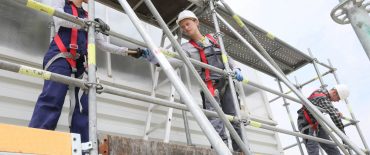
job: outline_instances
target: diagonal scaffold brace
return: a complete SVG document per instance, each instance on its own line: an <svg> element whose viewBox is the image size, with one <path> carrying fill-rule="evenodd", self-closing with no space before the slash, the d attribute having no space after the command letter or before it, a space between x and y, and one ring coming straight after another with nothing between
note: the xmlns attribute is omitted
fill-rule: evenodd
<svg viewBox="0 0 370 155"><path fill-rule="evenodd" d="M332 122L327 118L306 98L305 97L288 79L280 70L278 67L274 65L260 53L244 38L218 14L217 13L217 17L231 30L233 34L239 38L247 47L251 49L251 50L264 64L268 66L268 68L272 70L276 76L278 78L290 89L294 92L297 97L301 100L303 105L308 109L319 122L320 123L326 125L336 133L346 144L358 154L361 155L365 155L365 153L353 142L338 128L337 128L333 122ZM242 20L238 17L238 21L239 25L245 27L245 26ZM224 5L228 5L222 0L221 1ZM231 13L235 16L237 14L233 13ZM250 31L247 29L243 29L248 31ZM229 6L229 11L231 10ZM342 144L337 144L340 145L344 145ZM330 132L329 130L326 132Z"/></svg>
<svg viewBox="0 0 370 155"><path fill-rule="evenodd" d="M181 97L185 103L196 120L198 124L218 154L232 155L230 151L226 145L218 135L218 134L194 100L194 99L181 81L168 61L165 57L160 51L160 49L156 46L142 26L139 19L135 13L126 0L119 0L120 4L123 8L136 28L139 32L144 40L147 44L150 50L152 50L154 55L158 60L164 72L170 80L171 82L179 93Z"/></svg>

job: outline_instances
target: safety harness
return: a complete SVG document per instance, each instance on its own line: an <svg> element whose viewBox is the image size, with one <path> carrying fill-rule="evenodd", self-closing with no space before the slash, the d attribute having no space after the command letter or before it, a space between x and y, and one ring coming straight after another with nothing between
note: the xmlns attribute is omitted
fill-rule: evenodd
<svg viewBox="0 0 370 155"><path fill-rule="evenodd" d="M204 69L205 75L205 81L207 85L208 90L211 92L212 96L215 96L215 89L212 81L210 77L210 70L207 68ZM194 40L190 40L189 43L193 45L196 49L198 49L200 55L201 61L202 62L208 64L208 61L205 54L204 49L205 48L201 48ZM219 45L216 40L212 35L208 34L206 34L206 36L218 49L219 47Z"/></svg>
<svg viewBox="0 0 370 155"><path fill-rule="evenodd" d="M311 118L306 108L303 105L303 113L306 120L312 128L313 128L316 132L318 128L318 124L319 125L317 121L314 122ZM327 95L323 93L319 93L315 92L311 94L308 99L310 100L318 97L323 97Z"/></svg>
<svg viewBox="0 0 370 155"><path fill-rule="evenodd" d="M47 64L45 66L45 70L47 70L50 65L56 60L60 58L65 58L69 64L72 70L71 76L72 78L76 78L77 68L76 60L81 56L77 53L78 45L77 41L78 37L78 29L76 28L71 28L71 35L69 47L70 50L68 51L61 38L59 34L57 33L54 37L54 41L58 48L60 52L49 60ZM73 85L69 85L70 110L69 113L68 119L69 125L71 125L72 117L76 105L75 92L75 88L77 88ZM77 7L71 2L67 1L65 2L71 6L72 14L73 16L78 17L78 12ZM78 94L78 98L79 98L83 95L83 91L81 89ZM80 112L82 113L83 108L81 102L79 102ZM78 78L82 78L82 76L86 76L87 75L83 74ZM85 14L87 18L87 13L85 10Z"/></svg>

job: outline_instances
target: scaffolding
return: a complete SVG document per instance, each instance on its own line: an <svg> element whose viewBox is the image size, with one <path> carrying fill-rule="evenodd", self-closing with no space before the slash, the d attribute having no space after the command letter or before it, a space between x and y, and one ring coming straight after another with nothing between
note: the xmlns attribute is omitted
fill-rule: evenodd
<svg viewBox="0 0 370 155"><path fill-rule="evenodd" d="M109 1L99 0L104 4L120 10L117 6L122 7L146 43L144 43L112 31L107 34L135 44L151 49L158 60L162 70L167 76L171 85L171 93L168 100L156 98L154 89L159 86L158 79L159 70L152 65L153 83L153 90L150 96L102 84L97 81L96 72L95 31L100 31L94 28L99 24L94 22L95 0L89 0L89 17L86 22L44 4L31 0L14 0L19 3L35 10L70 21L88 28L88 54L89 74L88 81L73 78L26 66L0 60L0 68L9 71L47 80L57 81L69 85L73 85L89 91L89 139L89 147L83 147L84 151L88 151L94 155L98 154L96 93L106 93L153 103L149 107L147 125L144 135L144 140L150 131L150 113L153 108L154 104L182 110L188 145L192 144L187 125L186 111L190 111L213 147L218 154L232 154L228 147L224 143L208 120L206 116L218 117L222 119L230 134L234 138L244 154L253 154L246 137L245 128L242 128L242 136L240 138L230 122L236 122L243 126L249 126L264 129L295 136L297 143L283 149L288 149L298 144L301 154L304 154L299 137L338 146L344 154L348 155L354 152L359 155L369 154L369 149L360 129L358 122L353 113L347 100L346 103L352 118L344 118L350 121L350 125L355 125L365 149L361 149L345 135L315 107L307 100L299 90L305 85L319 79L322 87L326 86L321 77L333 73L337 83L339 83L335 70L329 60L329 65L320 62L312 56L308 56L283 42L271 34L264 31L240 17L222 0L222 4L212 1L193 1L194 3L182 1L186 8L197 11L201 25L202 33L216 32L217 37L220 44L226 70L222 70L187 57L179 43L180 35L177 41L173 33L178 27L174 22L181 6L171 12L165 12L166 15L172 14L172 18L168 16L163 17L151 0L141 0L135 3L131 1L131 7L127 0ZM276 124L250 116L246 107L242 112L237 102L236 89L234 85L230 84L230 88L234 94L233 99L237 112L236 116L225 115L207 88L205 84L195 69L193 65L203 67L224 75L228 78L229 83L234 83L233 75L227 62L228 54L240 62L278 79L280 92L266 87L250 80L246 80L242 82L235 82L239 91L243 91L242 85L248 85L283 97L284 105L289 116L293 131L277 128ZM303 105L309 110L329 134L333 141L299 133L295 127L287 100L293 101ZM184 84L170 64L166 57L182 60L189 71L195 78L205 95L211 102L216 111L202 110L197 104L189 91L189 87ZM161 28L164 33L162 38L166 37L171 41L171 45L178 53L170 51L157 47L142 26L139 17ZM295 85L287 79L286 75L309 63L312 63L318 76L307 82L300 85ZM173 97L174 87L180 95L182 104L175 102ZM330 69L322 75L318 69L318 64ZM167 143L171 124L167 121L165 142ZM290 90L284 94L281 83L285 84ZM139 9L142 3L146 4L147 9ZM172 112L169 108L167 120L171 118ZM291 92L299 98L286 95ZM230 46L231 42L235 43L239 46ZM186 72L187 80L191 76ZM278 97L270 101L270 103L278 99ZM163 0L157 3L164 3ZM148 16L155 16L149 19ZM111 53L121 55L121 53ZM346 144L342 144L341 140Z"/></svg>

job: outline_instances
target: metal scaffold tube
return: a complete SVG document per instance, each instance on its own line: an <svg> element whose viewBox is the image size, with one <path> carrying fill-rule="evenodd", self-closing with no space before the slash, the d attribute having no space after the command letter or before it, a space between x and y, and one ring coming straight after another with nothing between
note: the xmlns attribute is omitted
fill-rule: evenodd
<svg viewBox="0 0 370 155"><path fill-rule="evenodd" d="M338 144L338 146L344 154L348 155L352 154L350 149L349 151L348 149L348 153L341 143L330 130L326 125L322 124L322 122L320 121L318 121L321 126L325 131L330 131L326 133L332 138L332 140ZM316 57L315 59L310 49L308 49L309 54L313 59L312 63L314 67L315 71L316 72L321 85L319 86L323 89L326 89L327 85L324 82L321 76L321 74L318 67L316 63Z"/></svg>
<svg viewBox="0 0 370 155"><path fill-rule="evenodd" d="M80 79L72 78L71 77L58 74L47 71L26 66L22 65L15 64L8 62L0 60L0 69L1 69L21 74L43 79L48 80L59 82L68 85L73 85L80 88L84 90L88 89L87 82ZM141 94L128 92L120 89L104 85L101 84L102 90L96 90L99 92L105 92L107 93L139 100L148 102L152 102L162 106L171 107L176 109L190 111L185 105L178 103L174 102L170 102L166 100L159 99ZM206 115L210 117L218 117L217 113L212 111L204 110L203 111ZM233 121L237 119L230 115L225 115L229 121ZM268 122L264 122L260 120L252 118L252 120L267 124L275 125Z"/></svg>
<svg viewBox="0 0 370 155"><path fill-rule="evenodd" d="M316 59L316 63L321 65L321 66L325 67L330 70L334 70L334 68L330 67L331 66L324 63L317 60Z"/></svg>
<svg viewBox="0 0 370 155"><path fill-rule="evenodd" d="M241 118L240 108L236 94L234 82L230 73L227 77L228 78L229 86L232 96L232 102L236 111L236 117ZM220 46L223 59L224 67L225 65L226 72L231 73L232 71L229 65L228 61L228 55L226 52L223 40L222 35L219 35L217 38ZM249 143L246 137L246 132L244 128L241 128L241 133L240 137L242 141L239 141L237 138L236 141L240 147L240 145L244 145L247 149L242 151L247 155L252 154L252 153L249 147L250 147ZM219 25L214 6L214 1L212 0L210 0L209 3L210 10L213 18L214 25L216 32L216 34L221 34L220 28ZM239 122L239 126L243 126L243 122ZM233 133L229 131L231 134L236 134L234 133ZM240 136L238 135L236 135L236 136ZM234 136L232 137L235 137L235 135Z"/></svg>
<svg viewBox="0 0 370 155"><path fill-rule="evenodd" d="M180 45L172 34L170 30L158 12L153 4L150 0L145 0L145 2L151 12L157 20L157 21L163 30L164 32L170 40L172 44L178 52L185 64L197 80L196 80L201 87L201 88L205 95L210 101L212 105L215 110L219 115L218 117L224 122L231 135L237 143L243 152L248 155L250 151L249 150L244 144L239 136L231 124L227 119L225 115L220 107L217 102L207 88L207 87L192 64L191 63L185 53L182 49Z"/></svg>
<svg viewBox="0 0 370 155"><path fill-rule="evenodd" d="M363 135L362 131L354 114L350 105L349 101L346 98L345 101L348 111L349 110L351 117L351 119L355 121L357 123L354 123L355 126L357 130L363 144L366 150L366 153L369 154L370 154L369 146L368 145ZM335 71L333 71L333 75L335 79L337 84L341 84L341 82L340 82L338 77ZM333 67L331 62L328 58L328 62L331 68L332 67ZM352 124L352 121L351 122Z"/></svg>
<svg viewBox="0 0 370 155"><path fill-rule="evenodd" d="M89 89L89 133L90 141L93 145L90 154L97 154L96 121L96 86L102 86L98 84L96 80L96 73L95 32L95 25L98 24L94 22L94 0L89 0L89 9L90 15L88 21L83 21L63 12L60 12L51 7L33 0L14 0L23 3L28 7L46 13L50 15L59 17L75 23L84 27L88 27L89 39L88 50L89 78L87 83L81 80L64 77L60 77L49 72L23 66L15 67L10 67L13 71L28 75L45 79L56 80L61 81L62 83L75 85L85 89ZM251 49L276 75L280 79L298 96L299 100L289 96L287 98L300 103L303 101L303 105L308 106L308 110L322 123L323 122L327 124L344 141L358 154L363 154L363 152L343 134L340 133L333 123L324 118L320 112L311 105L305 97L299 92L296 89L285 76L278 66L263 48L262 46L256 46L261 50L262 56L253 46ZM183 84L175 81L179 81L177 76L171 73L173 70L163 56L160 51L151 41L139 24L138 19L134 12L131 9L126 0L123 2L120 0L121 5L127 10L131 11L131 16L129 15L130 18L139 30L144 39L148 44L150 49L154 52L164 70L169 78L173 83L182 96L187 97L190 95ZM223 151L229 153L222 144L220 145L213 145L214 141L220 142L216 137L211 140L210 136L216 134L205 132L205 130L212 131L207 124L204 126L200 125L200 126L214 147L222 146L215 151ZM233 120L235 121L240 119L239 113L236 118L231 119L232 116L226 115L216 110L217 113L211 112L211 115L218 116L222 118L228 128L234 131L229 121ZM192 63L199 66L211 68L213 67L200 62L196 62L196 60L189 59L181 55L183 51L179 49L180 59L184 59L185 62ZM200 111L195 106L193 98L186 98L185 102L189 107L189 109L193 114ZM132 41L130 38L114 32L109 31L108 33L121 39ZM358 123L352 123L355 124L366 149L369 150L366 143L363 138L362 133L358 126ZM203 90L205 87L206 98L210 94L201 80L200 82ZM239 25L243 23L238 16L233 16ZM250 81L250 85L258 88L264 87ZM228 71L219 70L226 76L231 71L227 66ZM346 100L346 102L354 121L356 120ZM138 41L137 44L145 47L147 44ZM251 47L249 43L242 39L240 40L249 47ZM204 121L204 118L199 118L200 122L196 116L198 123ZM222 17L214 12L217 17L222 21ZM175 48L181 48L179 44L175 44ZM255 40L258 45L260 45L251 33L250 34ZM171 38L172 34L167 34L172 42ZM0 66L4 66L5 63L0 62ZM238 144L243 144L243 142L237 140ZM145 0L146 2L152 4L150 0ZM230 28L233 33L237 33L236 31ZM286 96L282 93L276 93L279 95ZM215 26L217 30L216 24L217 19L215 19ZM327 65L316 62L326 67ZM229 76L229 81L232 81L231 77ZM212 105L214 99L211 97ZM190 67L191 71L196 70ZM212 68L216 71L219 68ZM198 74L195 71L196 78ZM125 3L126 7L121 3ZM226 26L230 26L226 22ZM245 32L249 32L248 28ZM157 18L160 18L159 13ZM242 26L243 29L247 27ZM320 81L320 74L318 73ZM246 154L245 150L242 151ZM224 48L222 48L224 53ZM156 11L153 5L154 10Z"/></svg>
<svg viewBox="0 0 370 155"><path fill-rule="evenodd" d="M297 130L294 123L289 107L289 103L287 102L285 98L283 98L284 104L284 106L287 112L289 119L290 122L293 130L295 132L297 132ZM296 139L296 140L299 145L298 145L301 155L304 155L303 149L300 143L299 144L300 140L297 136ZM282 91L283 93L283 89L279 80L277 80L278 85L281 93Z"/></svg>
<svg viewBox="0 0 370 155"><path fill-rule="evenodd" d="M41 78L48 77L50 73L50 80L61 82L65 84L72 84L86 89L85 84L84 86L84 81L61 75L33 68L0 61L0 68L6 70L16 72L27 75ZM185 105L177 103L174 103L167 100L159 99L145 95L128 91L123 90L116 88L108 86L102 86L103 88L102 90L98 90L98 92L102 92L130 98L139 100L153 103L164 106L171 107L182 110L188 110L188 109ZM214 111L203 110L203 111L207 116L218 117L217 113L213 112ZM262 125L261 123L255 121L251 121L254 126L254 127L258 127ZM236 119L231 116L232 115L227 115L228 120L230 121L234 121ZM266 125L262 126L266 128ZM40 76L35 76L35 75L39 75ZM282 131L280 130L275 130L278 131Z"/></svg>
<svg viewBox="0 0 370 155"><path fill-rule="evenodd" d="M34 77L39 78L46 80L56 81L67 85L73 85L80 88L85 90L89 88L84 84L86 84L83 80L74 78L71 77L58 74L43 70L30 67L22 65L15 64L8 62L0 60L0 69L1 69L17 73Z"/></svg>
<svg viewBox="0 0 370 155"><path fill-rule="evenodd" d="M180 110L184 110L189 111L189 108L182 104L171 102L167 100L155 98L150 96L133 92L125 90L123 90L109 86L103 86L103 89L99 91L106 93L120 96L129 98L148 102L156 104L163 106L175 108ZM278 132L291 135L300 137L328 144L335 145L337 144L335 142L326 139L318 138L314 136L311 136L283 129L278 128L255 121L247 121L250 123L247 123L253 127L269 130ZM203 111L207 116L212 117L216 117L219 115L215 112L207 110L203 110ZM236 118L230 115L226 115L229 121L241 121ZM241 120L244 121L246 120Z"/></svg>
<svg viewBox="0 0 370 155"><path fill-rule="evenodd" d="M313 79L309 80L306 82L299 85L296 85L297 88L301 88L308 84L309 84L317 80L318 78L319 77L314 77L316 78L311 78ZM283 96L278 96L274 98L269 101L269 103L271 103L282 97ZM322 76L322 77L327 75L331 73L332 72L331 70L324 73L320 75ZM283 94L288 94L292 92L291 90L288 91Z"/></svg>
<svg viewBox="0 0 370 155"><path fill-rule="evenodd" d="M294 147L298 144L296 143L294 144L292 144L287 146L282 149L285 150L286 150ZM298 142L301 143L303 143L303 141Z"/></svg>
<svg viewBox="0 0 370 155"><path fill-rule="evenodd" d="M34 1L35 0L14 0L34 10L42 12L47 14L51 16L59 17L60 18L74 23L82 27L86 27L88 26L88 22L81 19L75 17L70 14L63 12L59 11L52 7L42 3ZM114 31L111 30L106 33L110 35L111 36L116 37L120 39L134 43L143 47L146 47L146 44L140 41L135 40L135 39L118 33ZM97 24L93 19L91 22ZM98 28L97 31L100 31Z"/></svg>
<svg viewBox="0 0 370 155"><path fill-rule="evenodd" d="M284 82L286 86L292 90L302 102L303 105L309 110L311 114L313 114L315 118L321 122L322 121L326 124L332 129L333 129L335 133L359 155L365 155L363 151L344 134L341 130L337 128L333 122L332 122L321 113L317 108L312 105L308 99L304 97L302 93L301 94L290 81L286 78L284 74L282 74L261 55L251 44L247 42L245 38L244 38L231 26L218 14L217 15L217 16L232 32L239 39L261 60L262 60L264 64L268 66L268 68L272 70L277 77L283 82ZM326 131L329 132L331 131Z"/></svg>
<svg viewBox="0 0 370 155"><path fill-rule="evenodd" d="M288 130L275 127L274 127L257 122L251 121L249 121L248 124L253 127L258 128L264 129L272 131L276 131L277 132L300 137L304 139L308 139L322 143L333 145L338 145L334 142L326 139L316 137L296 132L293 132ZM350 146L347 146L343 145L348 148Z"/></svg>
<svg viewBox="0 0 370 155"><path fill-rule="evenodd" d="M317 65L317 59L315 58L314 57L309 47L308 50L309 54L313 59L312 63L317 74L317 76L319 80L321 85L320 87L324 89L328 86L324 83L324 82L323 80L320 72Z"/></svg>
<svg viewBox="0 0 370 155"><path fill-rule="evenodd" d="M107 52L106 55L106 59L107 71L107 75L108 77L112 77L112 62L111 53ZM104 9L105 15L105 19L107 24L109 25L109 21L108 10L107 8ZM106 38L107 43L111 43L111 38L112 37L108 36Z"/></svg>
<svg viewBox="0 0 370 155"><path fill-rule="evenodd" d="M188 120L187 112L183 110L182 109L182 113L184 124L184 126L186 134L187 144L189 145L193 145L192 142L190 130ZM189 73L187 66L183 66L185 65L181 66L183 67L184 73L185 75L186 85L189 91L190 89L191 91L191 85ZM182 34L180 30L177 33L178 39L177 37L177 42L181 44Z"/></svg>
<svg viewBox="0 0 370 155"><path fill-rule="evenodd" d="M173 108L186 111L190 111L188 107L186 105L175 102L171 102L167 100L156 98L155 97L142 94L125 90L124 90L109 86L103 86L103 89L98 91L102 92L128 98L148 102L159 105ZM215 112L207 110L201 109L204 114L209 117L218 117L218 114ZM226 115L227 120L230 121L237 121L238 119L239 118L234 118L234 116L230 115Z"/></svg>
<svg viewBox="0 0 370 155"><path fill-rule="evenodd" d="M60 82L66 84L71 84L84 89L88 89L85 86L86 82L85 81L57 74L42 70L30 67L15 64L3 61L0 61L0 69L1 69L18 73L38 78ZM129 98L148 102L157 104L163 106L175 108L180 110L184 110L189 111L188 107L182 104L171 102L167 100L161 99L146 95L133 92L132 91L124 90L110 86L102 85L102 88L97 91ZM319 140L319 142L330 144L335 144L332 142L327 140L292 132L282 129L277 128L267 125L261 123L256 121L249 121L249 124L254 127L266 129L301 137L314 140ZM210 117L216 117L219 115L215 112L206 110L202 110L206 115ZM225 115L229 121L241 121L236 118L230 115Z"/></svg>
<svg viewBox="0 0 370 155"><path fill-rule="evenodd" d="M88 97L89 107L88 105L89 114L88 112L89 118L89 140L92 144L92 148L91 148L89 153L92 155L98 155L97 129L97 112L96 91L97 82L96 77L96 57L95 36L95 24L92 22L91 23L88 27L88 79L88 84L89 88L88 93ZM88 10L89 14L88 19L89 21L94 21L95 15L95 1L93 0L89 0L88 3Z"/></svg>
<svg viewBox="0 0 370 155"><path fill-rule="evenodd" d="M266 60L270 62L272 66L274 66L277 71L278 71L282 74L284 74L284 73L276 63L273 59L267 52L264 48L252 33L245 25L238 15L230 8L228 4L223 1L225 0L220 0L221 3L225 6L226 10L230 13L237 24L245 31L247 36L250 37L257 47L260 53L263 55Z"/></svg>
<svg viewBox="0 0 370 155"><path fill-rule="evenodd" d="M174 71L170 64L165 57L156 46L142 26L138 18L126 0L119 0L120 5L121 5L145 41L150 49L153 51L154 56L158 59L159 63L163 69L169 79L179 93L181 97L186 104L189 108L190 112L192 113L198 124L218 154L232 155L230 151L222 140L217 133L207 118L202 112L200 108L195 102L194 99ZM177 43L175 39L174 42ZM147 2L149 1L144 1Z"/></svg>

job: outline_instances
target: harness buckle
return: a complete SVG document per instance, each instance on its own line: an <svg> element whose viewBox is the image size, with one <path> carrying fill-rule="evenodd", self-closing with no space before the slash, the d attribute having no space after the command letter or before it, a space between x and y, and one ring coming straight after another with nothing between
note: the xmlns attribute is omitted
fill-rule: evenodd
<svg viewBox="0 0 370 155"><path fill-rule="evenodd" d="M208 77L205 77L204 81L206 82L211 81L213 80Z"/></svg>
<svg viewBox="0 0 370 155"><path fill-rule="evenodd" d="M73 74L77 73L77 68L73 67L71 67L72 71Z"/></svg>
<svg viewBox="0 0 370 155"><path fill-rule="evenodd" d="M76 44L69 44L69 48L72 49L76 49L77 50L78 49L78 45Z"/></svg>

